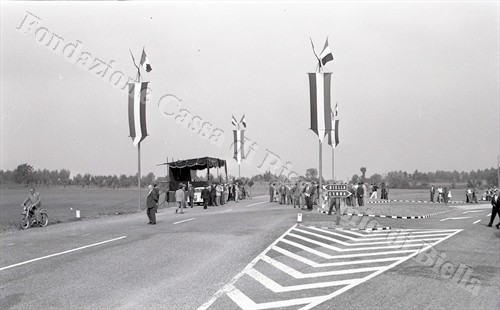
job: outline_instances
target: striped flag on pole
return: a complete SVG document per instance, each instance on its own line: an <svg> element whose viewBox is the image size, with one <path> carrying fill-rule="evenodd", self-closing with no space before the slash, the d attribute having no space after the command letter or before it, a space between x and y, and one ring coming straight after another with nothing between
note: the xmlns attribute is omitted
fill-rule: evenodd
<svg viewBox="0 0 500 310"><path fill-rule="evenodd" d="M331 72L327 73L308 73L309 77L310 93L310 110L311 128L318 136L321 143L325 136L326 132L332 130L331 111Z"/></svg>
<svg viewBox="0 0 500 310"><path fill-rule="evenodd" d="M328 131L328 144L334 148L339 144L339 120L334 118L333 111L332 113L332 129L329 133Z"/></svg>
<svg viewBox="0 0 500 310"><path fill-rule="evenodd" d="M325 43L325 44L325 45L320 55L321 64L324 65L328 62L334 59L333 56L332 52L330 50L328 42L328 37Z"/></svg>
<svg viewBox="0 0 500 310"><path fill-rule="evenodd" d="M234 154L233 158L239 163L237 164L241 164L241 161L245 158L244 153L244 130L233 130L234 137L234 141L233 145L234 149Z"/></svg>
<svg viewBox="0 0 500 310"><path fill-rule="evenodd" d="M140 83L129 83L128 113L129 121L130 137L132 138L134 146L137 146L141 141L145 139L147 135L146 118L146 98L147 92L148 82L142 82Z"/></svg>
<svg viewBox="0 0 500 310"><path fill-rule="evenodd" d="M152 71L152 68L150 63L148 59L144 49L143 49L141 58L140 65L148 72Z"/></svg>
<svg viewBox="0 0 500 310"><path fill-rule="evenodd" d="M235 126L239 125L238 124L238 123L235 117L234 116L233 114L232 119L232 124Z"/></svg>
<svg viewBox="0 0 500 310"><path fill-rule="evenodd" d="M242 124L245 129L246 127L246 123L245 116L244 114L241 120L240 119L240 124Z"/></svg>

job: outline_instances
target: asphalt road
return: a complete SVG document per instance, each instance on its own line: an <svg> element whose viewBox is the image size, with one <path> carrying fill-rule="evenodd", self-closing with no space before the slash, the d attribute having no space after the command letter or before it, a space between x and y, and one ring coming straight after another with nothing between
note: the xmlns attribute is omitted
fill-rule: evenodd
<svg viewBox="0 0 500 310"><path fill-rule="evenodd" d="M267 201L264 197L204 210L197 206L183 214L175 214L173 209L163 209L157 214L158 225L148 225L145 213L105 217L93 220L61 224L0 235L0 272L1 292L0 309L238 309L242 308L327 309L337 308L352 309L498 309L500 305L500 229L486 227L491 208L479 206L450 207L450 212L423 219L409 220L377 218L381 225L393 227L391 231L347 231L322 230L304 221L304 226L296 226L297 212L308 213ZM317 255L334 255L338 252L348 258L322 258ZM413 246L421 237L430 239L418 247ZM382 256L374 248L389 248ZM305 264L311 262L325 265L311 267ZM317 214L329 221L332 216ZM366 245L351 247L358 241Z"/></svg>

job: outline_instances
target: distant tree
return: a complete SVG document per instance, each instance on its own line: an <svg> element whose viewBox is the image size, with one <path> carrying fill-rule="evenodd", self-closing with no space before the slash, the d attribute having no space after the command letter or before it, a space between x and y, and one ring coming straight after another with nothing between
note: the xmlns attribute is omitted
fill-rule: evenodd
<svg viewBox="0 0 500 310"><path fill-rule="evenodd" d="M379 174L376 173L372 175L368 180L369 184L370 183L380 184L382 181L382 176Z"/></svg>
<svg viewBox="0 0 500 310"><path fill-rule="evenodd" d="M126 188L130 187L131 184L128 177L124 174L122 174L121 176L120 174L119 181L120 187L126 187Z"/></svg>
<svg viewBox="0 0 500 310"><path fill-rule="evenodd" d="M306 170L306 179L308 179L310 181L318 181L318 170L315 168L310 168Z"/></svg>
<svg viewBox="0 0 500 310"><path fill-rule="evenodd" d="M34 181L34 169L32 166L25 163L20 165L15 169L13 174L14 176L14 181L19 184L21 184L25 183L26 185L27 186Z"/></svg>
<svg viewBox="0 0 500 310"><path fill-rule="evenodd" d="M362 174L361 177L361 182L366 182L366 175L365 177L367 169L366 167L361 167L360 170Z"/></svg>
<svg viewBox="0 0 500 310"><path fill-rule="evenodd" d="M351 182L354 183L358 183L360 181L360 177L356 174L355 173L352 177Z"/></svg>
<svg viewBox="0 0 500 310"><path fill-rule="evenodd" d="M155 177L154 173L150 172L145 177L144 175L141 179L141 186L146 186L154 183Z"/></svg>

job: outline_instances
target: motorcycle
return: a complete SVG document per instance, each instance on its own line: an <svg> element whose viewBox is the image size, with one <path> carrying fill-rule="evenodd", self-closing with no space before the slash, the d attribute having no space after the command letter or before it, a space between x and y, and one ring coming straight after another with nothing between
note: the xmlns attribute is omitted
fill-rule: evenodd
<svg viewBox="0 0 500 310"><path fill-rule="evenodd" d="M36 211L32 211L33 205L28 206L24 205L23 206L23 210L22 214L23 216L21 222L21 228L24 230L30 227L31 226L38 225L42 227L48 226L47 225L49 220L48 219L48 214L46 210L44 209L40 209ZM40 214L40 219L38 222L36 219L34 212L39 212Z"/></svg>

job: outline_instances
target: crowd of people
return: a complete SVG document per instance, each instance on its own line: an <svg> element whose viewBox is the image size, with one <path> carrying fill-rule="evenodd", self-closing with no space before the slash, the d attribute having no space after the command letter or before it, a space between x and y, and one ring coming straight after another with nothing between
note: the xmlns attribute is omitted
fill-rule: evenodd
<svg viewBox="0 0 500 310"><path fill-rule="evenodd" d="M491 201L494 194L495 189L489 188L483 193L482 197L479 197L479 191L477 187L467 187L465 190L465 203L479 203L479 200L487 201ZM451 191L447 186L443 186L439 185L437 188L432 185L430 188L430 202L447 203L452 201L452 195Z"/></svg>
<svg viewBox="0 0 500 310"><path fill-rule="evenodd" d="M202 189L201 194L204 209L206 209L210 206L220 206L225 204L230 201L238 202L239 200L251 198L250 193L247 188L234 182L235 183L210 183ZM178 206L176 213L180 211L188 206L192 208L194 204L195 189L193 185L189 184L186 189L186 185L181 183L178 190L176 192L176 202Z"/></svg>
<svg viewBox="0 0 500 310"><path fill-rule="evenodd" d="M300 181L295 183L287 182L271 182L269 185L270 202L278 202L281 204L293 204L294 209L297 207L306 210L312 210L314 204L318 204L319 192L319 184L314 181L310 182L306 181ZM345 198L346 205L355 207L356 206L364 206L367 199L377 199L379 187L375 183L371 184L367 187L362 181L358 183L350 184L346 184L351 195ZM389 191L385 183L383 182L380 189L381 193L380 199L384 199L387 200ZM323 190L323 194L326 195L327 190ZM327 196L325 196L323 201L327 201Z"/></svg>

